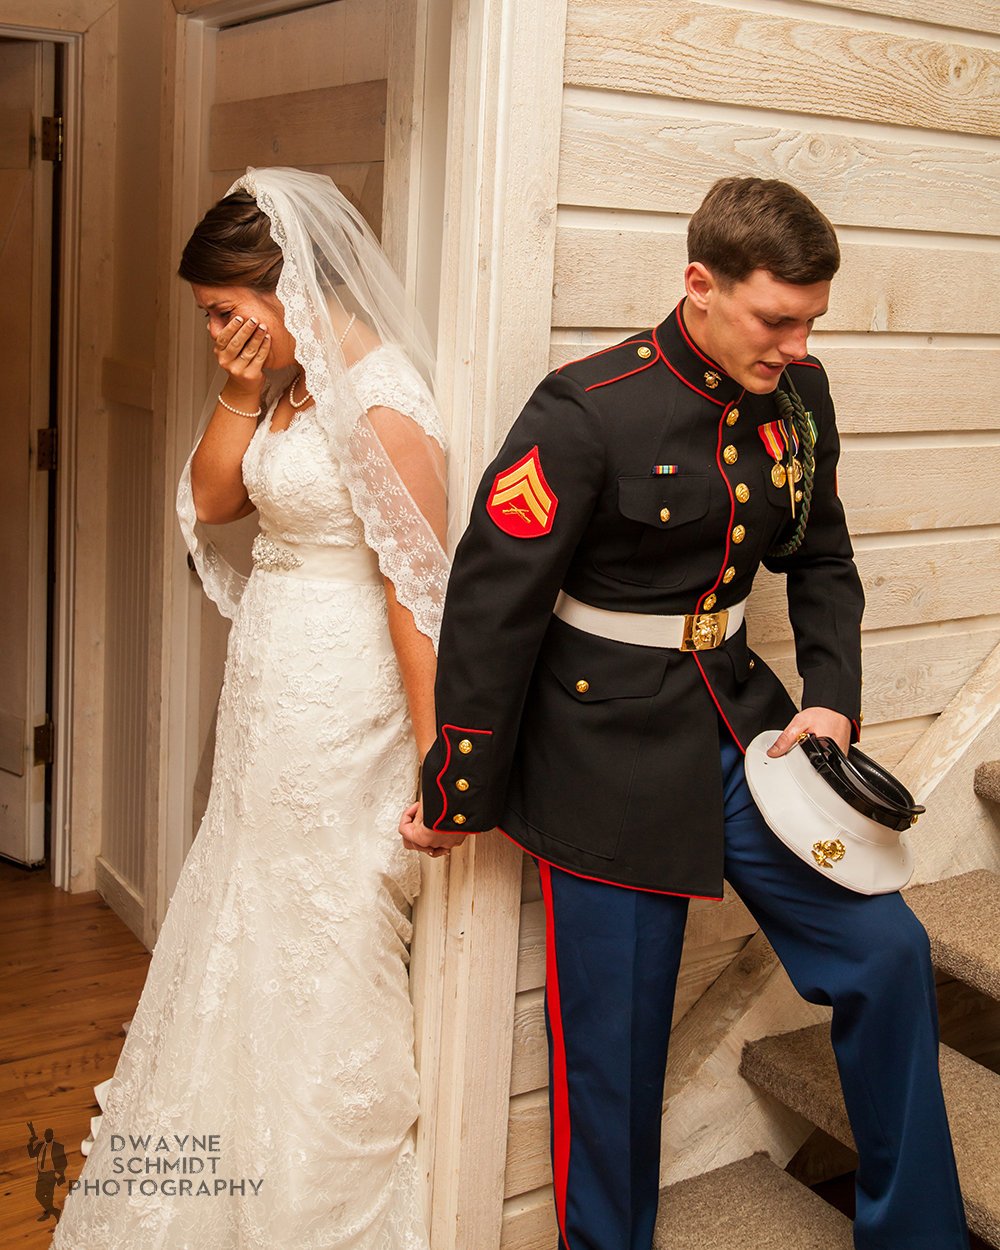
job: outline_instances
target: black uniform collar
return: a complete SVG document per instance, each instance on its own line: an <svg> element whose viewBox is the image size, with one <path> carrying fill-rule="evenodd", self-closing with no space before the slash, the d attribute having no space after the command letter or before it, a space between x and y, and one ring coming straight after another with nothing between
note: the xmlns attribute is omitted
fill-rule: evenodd
<svg viewBox="0 0 1000 1250"><path fill-rule="evenodd" d="M724 408L741 398L743 389L722 367L699 349L684 324L682 300L671 314L653 332L663 362L685 385L714 404Z"/></svg>

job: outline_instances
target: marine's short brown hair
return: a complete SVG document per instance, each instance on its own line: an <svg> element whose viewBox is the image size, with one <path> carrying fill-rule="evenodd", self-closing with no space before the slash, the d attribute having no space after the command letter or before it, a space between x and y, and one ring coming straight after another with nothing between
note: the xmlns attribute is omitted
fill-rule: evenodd
<svg viewBox="0 0 1000 1250"><path fill-rule="evenodd" d="M701 262L719 278L729 283L744 281L755 269L763 269L779 280L800 285L831 279L840 267L840 251L832 224L808 197L786 182L752 177L727 177L713 184L688 226L688 262Z"/></svg>
<svg viewBox="0 0 1000 1250"><path fill-rule="evenodd" d="M183 251L178 271L180 277L194 284L206 286L241 286L263 293L274 293L280 276L283 260L281 249L270 235L270 220L248 193L240 191L223 198L210 209L195 228Z"/></svg>

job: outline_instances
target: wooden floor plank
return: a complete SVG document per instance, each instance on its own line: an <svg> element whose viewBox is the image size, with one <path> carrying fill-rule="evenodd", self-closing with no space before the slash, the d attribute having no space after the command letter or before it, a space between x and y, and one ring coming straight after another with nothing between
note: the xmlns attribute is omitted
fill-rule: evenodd
<svg viewBox="0 0 1000 1250"><path fill-rule="evenodd" d="M96 893L73 895L54 889L44 871L26 872L0 861L0 1245L6 1250L42 1250L50 1244L53 1222L37 1222L40 1209L34 1197L35 1163L26 1153L29 1119L40 1134L49 1126L68 1154L67 1180L76 1179L83 1165L78 1143L88 1134L91 1117L99 1112L92 1088L112 1074L124 1040L122 1024L133 1015L146 975L150 954ZM56 1189L56 1205L61 1207L67 1189Z"/></svg>

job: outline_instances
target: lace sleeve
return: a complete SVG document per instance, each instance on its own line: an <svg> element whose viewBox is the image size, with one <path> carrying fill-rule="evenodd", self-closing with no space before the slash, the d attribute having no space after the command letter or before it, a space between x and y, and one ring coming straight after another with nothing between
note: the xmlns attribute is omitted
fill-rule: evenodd
<svg viewBox="0 0 1000 1250"><path fill-rule="evenodd" d="M394 347L380 347L364 356L350 371L352 385L363 407L368 410L378 407L392 409L410 418L444 450L445 446L445 434L433 398L423 378L400 350Z"/></svg>
<svg viewBox="0 0 1000 1250"><path fill-rule="evenodd" d="M449 569L445 548L447 521L444 434L431 394L421 377L398 349L381 347L368 354L350 370L350 383L363 413L351 438L351 492L353 505L364 526L366 541L377 552L382 573L392 581L398 600L411 611L418 629L432 639L436 648Z"/></svg>

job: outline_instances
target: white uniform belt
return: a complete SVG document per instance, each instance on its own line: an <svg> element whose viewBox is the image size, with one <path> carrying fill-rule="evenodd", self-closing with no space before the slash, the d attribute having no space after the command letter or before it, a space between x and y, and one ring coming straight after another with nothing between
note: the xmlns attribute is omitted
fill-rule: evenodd
<svg viewBox="0 0 1000 1250"><path fill-rule="evenodd" d="M587 605L560 591L554 610L555 615L572 627L610 640L650 647L671 648L688 651L712 649L734 635L743 623L746 599L728 609L710 613L683 615L655 615L608 610Z"/></svg>
<svg viewBox="0 0 1000 1250"><path fill-rule="evenodd" d="M261 532L254 540L252 554L255 568L271 573L277 573L296 578L322 580L352 584L382 584L376 552L364 545L346 546L286 542Z"/></svg>

